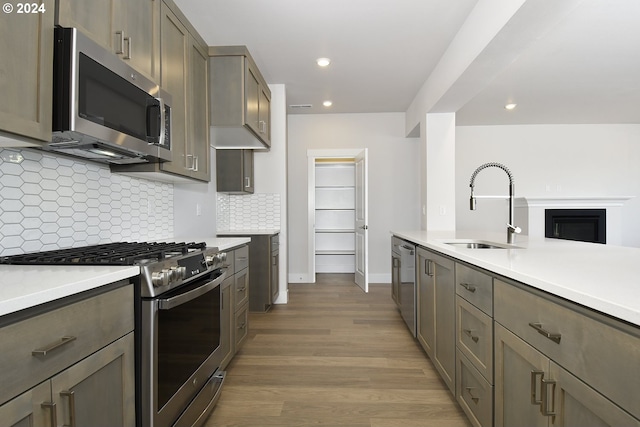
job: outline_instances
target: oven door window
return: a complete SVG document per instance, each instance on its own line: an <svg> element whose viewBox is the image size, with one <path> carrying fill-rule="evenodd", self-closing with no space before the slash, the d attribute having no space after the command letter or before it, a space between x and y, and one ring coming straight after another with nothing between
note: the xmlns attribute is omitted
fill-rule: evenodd
<svg viewBox="0 0 640 427"><path fill-rule="evenodd" d="M177 391L212 353L220 346L221 296L220 285L210 291L192 300L167 310L158 310L157 346L158 408L162 408Z"/></svg>

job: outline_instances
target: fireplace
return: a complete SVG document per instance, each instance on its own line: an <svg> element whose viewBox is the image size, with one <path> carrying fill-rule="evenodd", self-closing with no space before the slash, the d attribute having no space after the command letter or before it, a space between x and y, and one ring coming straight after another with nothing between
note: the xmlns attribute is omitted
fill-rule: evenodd
<svg viewBox="0 0 640 427"><path fill-rule="evenodd" d="M589 242L606 244L606 209L545 209L545 237Z"/></svg>

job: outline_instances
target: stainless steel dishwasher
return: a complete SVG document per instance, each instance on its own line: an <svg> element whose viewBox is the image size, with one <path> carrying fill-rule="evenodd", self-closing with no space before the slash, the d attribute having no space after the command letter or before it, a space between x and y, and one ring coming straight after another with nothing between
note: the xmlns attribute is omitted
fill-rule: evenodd
<svg viewBox="0 0 640 427"><path fill-rule="evenodd" d="M392 241L392 254L393 282L392 286L397 292L397 298L396 302L399 306L401 315L413 336L416 337L416 290L415 267L415 255L416 247L414 244L393 236Z"/></svg>

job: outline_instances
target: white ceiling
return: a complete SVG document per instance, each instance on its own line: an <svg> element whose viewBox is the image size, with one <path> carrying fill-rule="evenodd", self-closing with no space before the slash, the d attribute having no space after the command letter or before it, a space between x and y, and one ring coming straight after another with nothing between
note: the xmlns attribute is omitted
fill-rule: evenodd
<svg viewBox="0 0 640 427"><path fill-rule="evenodd" d="M312 104L313 108L289 108L289 113L357 113L406 111L478 0L174 0L209 45L246 45L268 83L286 84L287 104ZM456 120L458 125L546 123L640 123L640 0L577 0L578 6L518 52L508 53L512 60L481 88L475 88L469 101L457 111ZM320 57L330 57L333 63L326 69L317 68L315 60ZM518 107L507 115L503 108L505 102L516 102ZM322 107L322 100L333 100L332 108ZM502 56L508 52L493 50L489 55ZM533 1L566 1L562 0L528 0Z"/></svg>

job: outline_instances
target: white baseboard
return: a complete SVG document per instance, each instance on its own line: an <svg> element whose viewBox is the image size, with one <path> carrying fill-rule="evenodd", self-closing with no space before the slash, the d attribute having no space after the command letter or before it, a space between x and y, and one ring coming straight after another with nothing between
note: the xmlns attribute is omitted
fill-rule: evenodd
<svg viewBox="0 0 640 427"><path fill-rule="evenodd" d="M315 283L315 280L310 280L310 275L306 273L291 273L288 277L288 283ZM382 283L391 284L391 273L379 273L377 274L369 274L369 283Z"/></svg>

